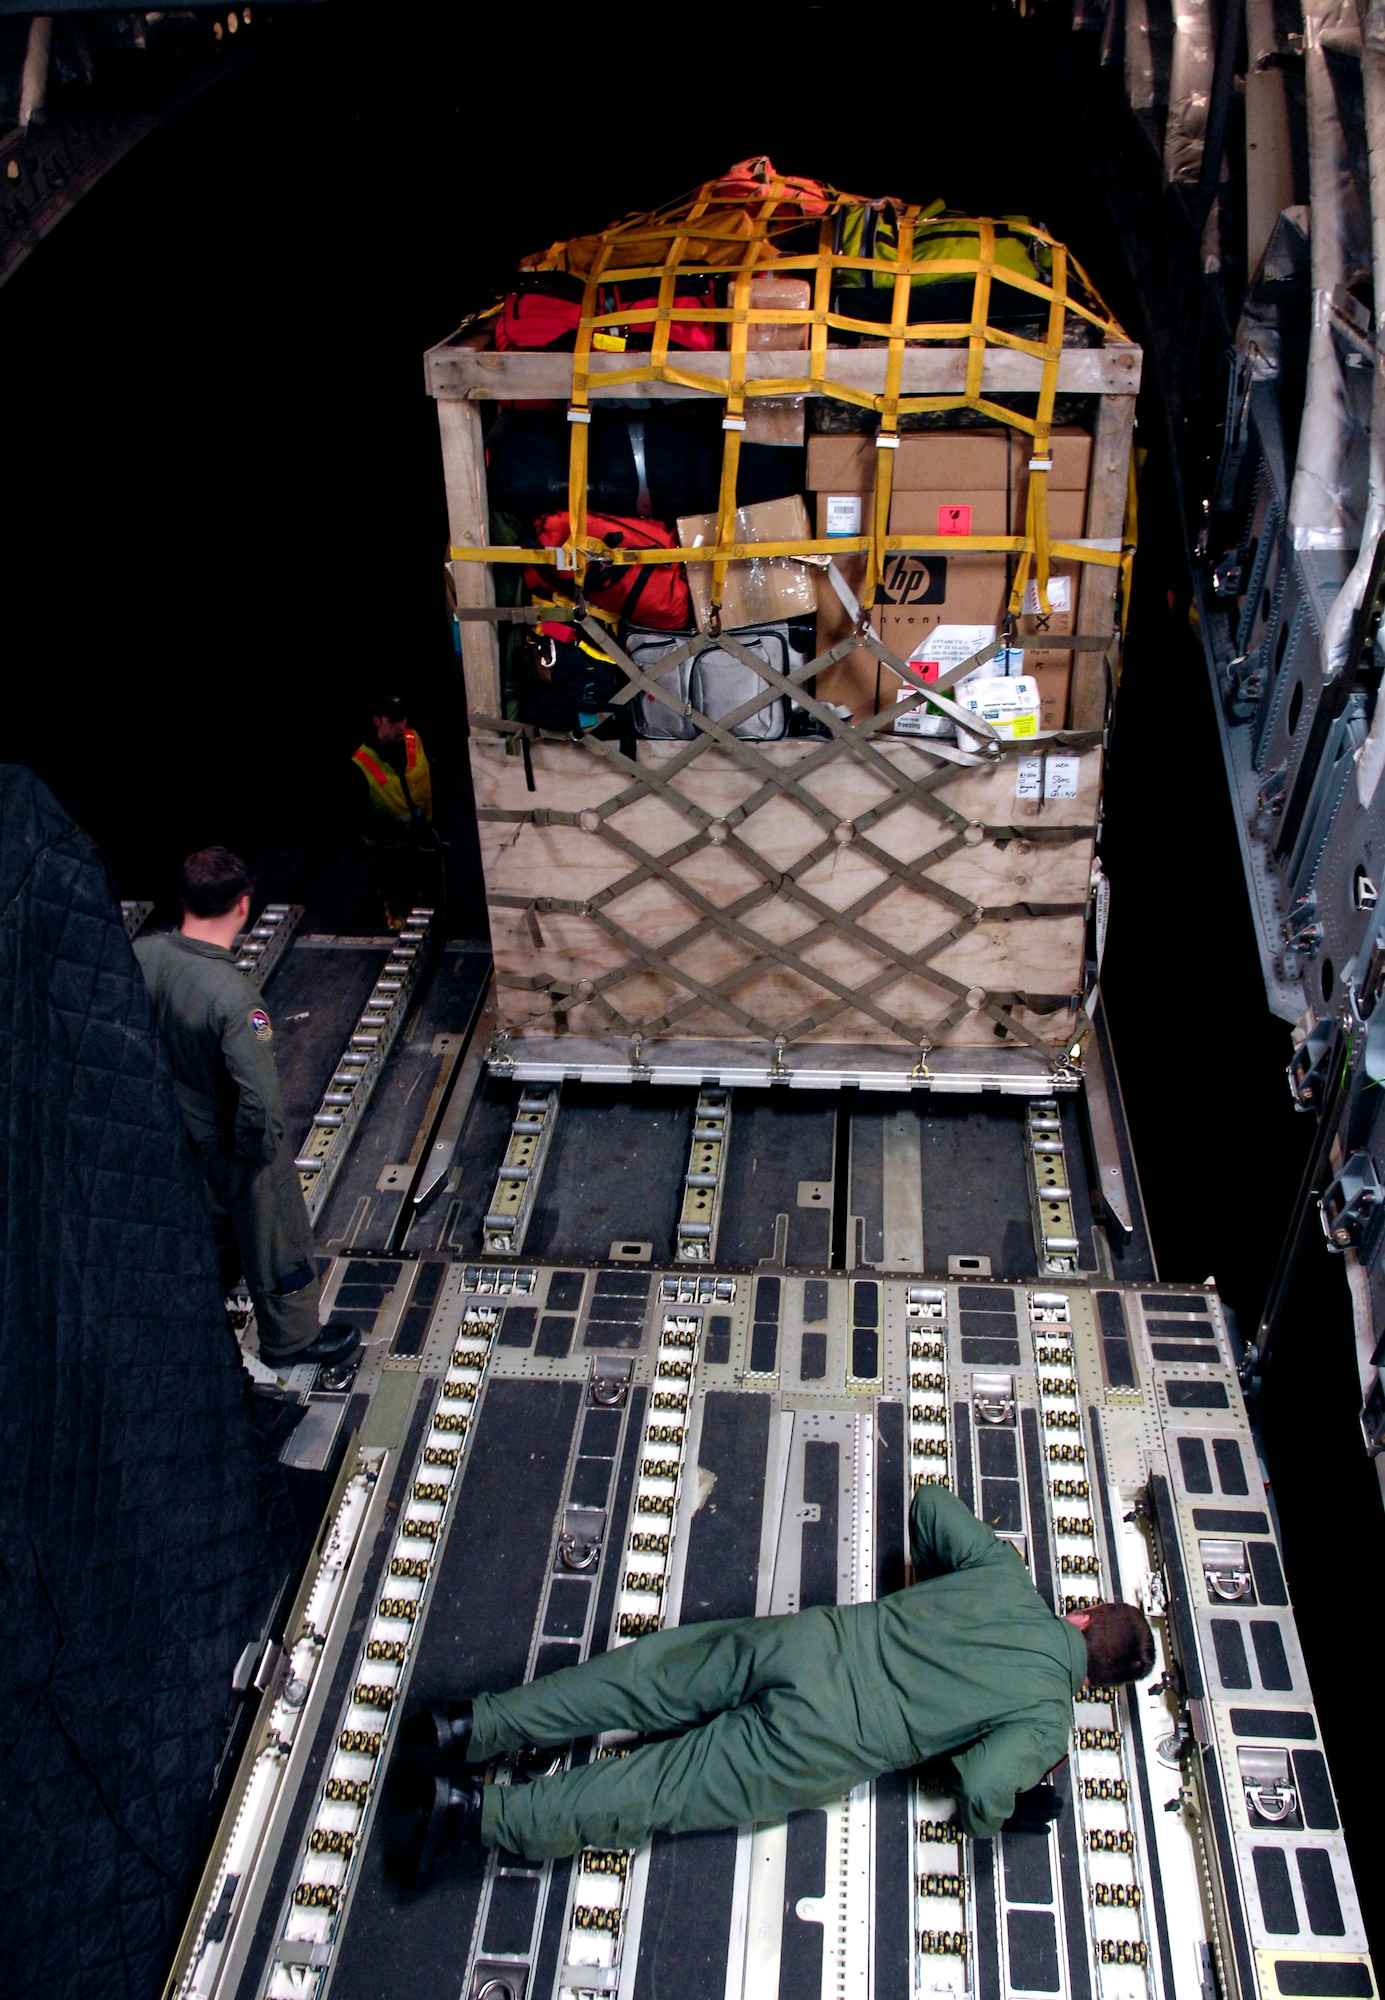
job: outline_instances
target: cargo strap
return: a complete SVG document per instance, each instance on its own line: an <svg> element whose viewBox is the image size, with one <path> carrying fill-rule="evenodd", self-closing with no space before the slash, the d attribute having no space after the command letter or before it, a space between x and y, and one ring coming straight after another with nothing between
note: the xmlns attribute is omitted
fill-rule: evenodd
<svg viewBox="0 0 1385 2000"><path fill-rule="evenodd" d="M695 635L657 661L657 674L643 671L599 625L575 619L629 677L614 706L643 695L696 724L697 736L644 763L590 729L578 733L584 747L628 781L614 796L582 813L555 808L478 807L483 823L579 825L608 842L630 866L617 880L584 901L490 892L491 906L520 912L526 925L549 912L577 915L592 923L629 957L595 979L500 975L498 983L546 993L560 1033L572 1005L591 1006L613 1031L630 1036L670 1033L692 1011L710 1004L743 1032L790 1044L851 1009L864 1014L887 1033L915 1047L930 1044L973 1009L1056 1065L1074 1033L1068 1017L1052 1042L1016 1015L1016 1008L1038 1016L1071 1009L1077 996L1008 990L984 992L939 967L936 960L983 922L1082 918L1086 902L983 906L952 888L933 872L968 845L1022 839L1044 846L1089 841L1096 831L1092 824L977 826L938 792L967 768L1095 746L1100 736L1070 732L1007 743L888 650L868 628L849 635L821 656L782 675L730 635ZM852 821L851 848L879 871L877 880L843 910L824 902L804 878L840 850L838 817L810 786L814 774L843 759L871 771L885 794ZM808 692L806 682L862 644L915 689L884 716L850 724ZM764 684L737 707L715 720L690 708L661 679L712 646L729 654ZM821 839L786 869L775 868L737 829L776 797L788 797L821 828ZM950 713L989 750L971 755L928 739L911 739L908 766L895 762L875 740L879 725L925 700ZM804 739L803 756L786 766L734 730L777 696L788 696L827 728L827 739ZM911 951L864 923L871 911L901 888L925 896L953 919L923 950ZM721 822L676 781L714 744L759 783ZM691 926L655 945L635 934L618 915L620 900L652 880L671 888L689 908ZM735 991L774 965L793 974L823 998L789 1026L769 1022L739 1002ZM625 807L654 796L689 823L689 837L655 855L632 836L622 818ZM878 837L879 826L903 806L919 809L947 829L947 837L918 861L905 860ZM753 883L727 906L701 893L683 867L690 857L715 847L735 858ZM681 994L655 1019L622 1016L611 995L644 969L659 974ZM924 980L948 999L943 1011L922 1027L890 1005L889 989L907 975ZM791 903L811 918L810 928L785 942L768 937L745 920L775 897ZM871 971L850 985L812 961L813 948L834 936L853 940ZM703 979L689 966L697 948L718 934L748 956L720 978ZM477 731L528 737L527 725L499 718L473 717ZM941 677L946 683L971 672L999 649L999 641ZM1113 640L1080 636L1064 642L1082 650L1111 647ZM1027 643L1052 648L1051 636Z"/></svg>
<svg viewBox="0 0 1385 2000"><path fill-rule="evenodd" d="M1046 335L1039 341L989 324L996 265L996 224L988 218L963 219L913 205L900 209L893 256L849 256L833 250L835 217L861 200L828 188L815 251L781 254L776 243L794 201L794 185L774 176L757 202L744 208L717 205L715 180L661 210L628 218L601 233L586 271L572 375L568 506L571 539L560 550L452 546L452 560L554 564L580 581L592 556L620 564L703 559L712 563L711 600L715 624L730 562L755 557L863 553L867 560L865 603L875 603L887 554L900 551L1005 552L1017 557L1009 610L1018 615L1032 571L1040 613L1049 613L1048 583L1053 560L1122 567L1126 549L1051 539L1048 528L1050 442L1065 328L1069 312L1116 340L1126 338L1076 260L1045 229L1007 220L1006 232L1030 241L1036 267L1032 275L1006 267L1003 282L1047 311ZM586 530L593 339L632 324L650 326L650 351L596 377L603 392L661 382L725 401L716 542L698 551L607 551ZM826 397L877 413L877 479L869 533L855 538L742 546L735 541L736 487L747 400L809 395ZM969 409L1032 440L1025 525L1021 536L890 536L893 453L903 420L915 415ZM956 344L964 334L968 351L961 393L910 397L900 394L905 348L912 343ZM1041 362L1036 414L1024 416L985 394L985 355L996 348L1029 354ZM764 324L808 328L807 373L793 377L752 375L748 328ZM726 375L716 378L681 370L668 351L674 315L681 322L727 325ZM875 395L830 379L830 330L884 343L884 390ZM833 277L853 270L888 281L892 289L889 326L830 309ZM909 311L916 285L970 277L972 293L970 321L910 322ZM810 276L814 295L810 308L750 307L752 278L767 273ZM676 300L679 277L703 278L713 273L727 277L729 302L723 308ZM657 284L656 303L597 312L603 285ZM929 256L929 240L975 231L974 255ZM565 245L558 244L536 268L565 269ZM663 245L662 263L648 260Z"/></svg>

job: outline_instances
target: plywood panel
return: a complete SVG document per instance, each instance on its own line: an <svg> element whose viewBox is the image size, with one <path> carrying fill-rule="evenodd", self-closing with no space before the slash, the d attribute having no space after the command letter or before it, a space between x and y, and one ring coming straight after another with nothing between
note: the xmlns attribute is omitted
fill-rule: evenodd
<svg viewBox="0 0 1385 2000"><path fill-rule="evenodd" d="M534 791L499 736L478 733L471 742L486 884L491 905L501 1023L512 1033L562 1032L763 1042L767 1038L915 1046L922 1040L982 1047L997 1040L997 1009L1056 1047L1073 1032L1070 1004L1083 979L1084 921L1101 778L1100 751L1062 752L1077 763L1076 797L1034 803L1016 798L1017 761L945 770L932 795L952 810L942 819L927 798L909 797L858 830L855 823L894 798L892 772L907 786L940 769L922 745L882 744L878 761L807 739L762 747L749 762L713 744L688 761L684 744L641 744L632 770L577 742L539 741L531 747ZM807 804L771 787L803 776L813 798ZM1025 907L1058 906L1071 915L1027 916ZM676 798L639 787L668 777ZM1016 1006L1014 994L1036 997L1042 1012ZM1073 834L1051 843L1044 834L1063 827Z"/></svg>

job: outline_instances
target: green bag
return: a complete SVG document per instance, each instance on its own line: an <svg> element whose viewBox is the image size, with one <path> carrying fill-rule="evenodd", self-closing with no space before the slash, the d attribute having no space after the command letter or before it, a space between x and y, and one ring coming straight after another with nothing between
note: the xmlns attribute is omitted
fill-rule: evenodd
<svg viewBox="0 0 1385 2000"><path fill-rule="evenodd" d="M886 267L898 261L898 206L889 200L849 205L838 210L835 220L833 248L836 254L877 259L882 267L873 272L846 269L835 274L834 291L870 288L893 291L894 276ZM915 226L914 259L942 260L979 255L979 233L974 219L946 211L940 199L923 208ZM1010 216L995 220L995 265L997 272L1008 271L1047 282L1052 272L1049 248L1009 225L1028 226L1028 217ZM936 277L915 273L912 287L943 284L965 286L970 293L971 275L944 271ZM1028 294L1030 312L1042 310L1042 302Z"/></svg>

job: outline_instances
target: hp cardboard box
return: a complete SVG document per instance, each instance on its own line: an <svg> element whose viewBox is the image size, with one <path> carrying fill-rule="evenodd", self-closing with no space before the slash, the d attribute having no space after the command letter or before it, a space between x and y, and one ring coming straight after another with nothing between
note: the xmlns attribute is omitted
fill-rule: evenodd
<svg viewBox="0 0 1385 2000"><path fill-rule="evenodd" d="M1027 502L1029 439L1011 432L921 432L905 436L896 452L889 529L900 534L965 536L1022 532ZM908 552L888 556L883 579L884 601L875 607L871 619L884 644L901 659L929 660L918 651L941 626L940 659L950 658L948 627L999 627L1008 603L1014 558L962 549L956 555ZM816 497L816 530L819 538L860 534L869 521L877 451L871 437L825 434L808 442L808 481ZM1084 534L1092 439L1078 430L1054 433L1049 488L1050 533L1057 540ZM893 704L903 683L863 648L817 678L818 698L848 706L856 720ZM1021 634L1072 632L1081 565L1057 563L1050 574L1050 614L1041 618L1032 582L1018 627ZM1042 729L1061 728L1066 721L1072 654L1056 650L1025 655L1025 670L1040 682ZM826 578L818 579L818 651L825 650L846 635L850 621ZM865 557L846 554L838 565L855 593L864 585Z"/></svg>

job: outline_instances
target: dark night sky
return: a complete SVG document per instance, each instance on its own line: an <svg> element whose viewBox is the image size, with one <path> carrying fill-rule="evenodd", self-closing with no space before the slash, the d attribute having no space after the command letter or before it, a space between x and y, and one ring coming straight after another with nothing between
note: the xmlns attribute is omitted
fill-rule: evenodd
<svg viewBox="0 0 1385 2000"><path fill-rule="evenodd" d="M590 18L532 3L509 39L506 10L371 8L335 1L276 23L262 60L193 103L87 196L0 296L0 368L7 383L3 755L32 765L107 852L121 894L167 896L181 854L216 839L255 858L265 892L307 900L310 923L350 920L346 795L361 703L380 682L403 686L464 820L460 714L440 586L446 527L434 416L423 390L421 356L529 250L665 198L753 151L846 188L1039 216L1069 242L1137 333L1117 247L1062 91L1044 86L1004 10L875 7L878 37L844 33L840 9L794 7L799 34L729 49L672 43L668 12L637 6ZM1163 1275L1190 1281L1212 1274L1252 1330L1309 1136L1282 1083L1289 1035L1266 1015L1201 655L1166 593L1183 593L1179 537L1162 469L1157 388L1146 392L1140 436L1150 450L1127 675L1110 763L1106 864L1115 889L1106 979L1109 1013ZM1363 1841L1371 1779L1356 1739L1356 1674L1345 1679L1330 1630L1385 1553L1381 1508L1355 1425L1349 1324L1340 1269L1314 1248L1265 1413L1292 1574L1342 1789ZM479 935L485 917L457 828L456 928ZM887 87L903 64L916 89Z"/></svg>

